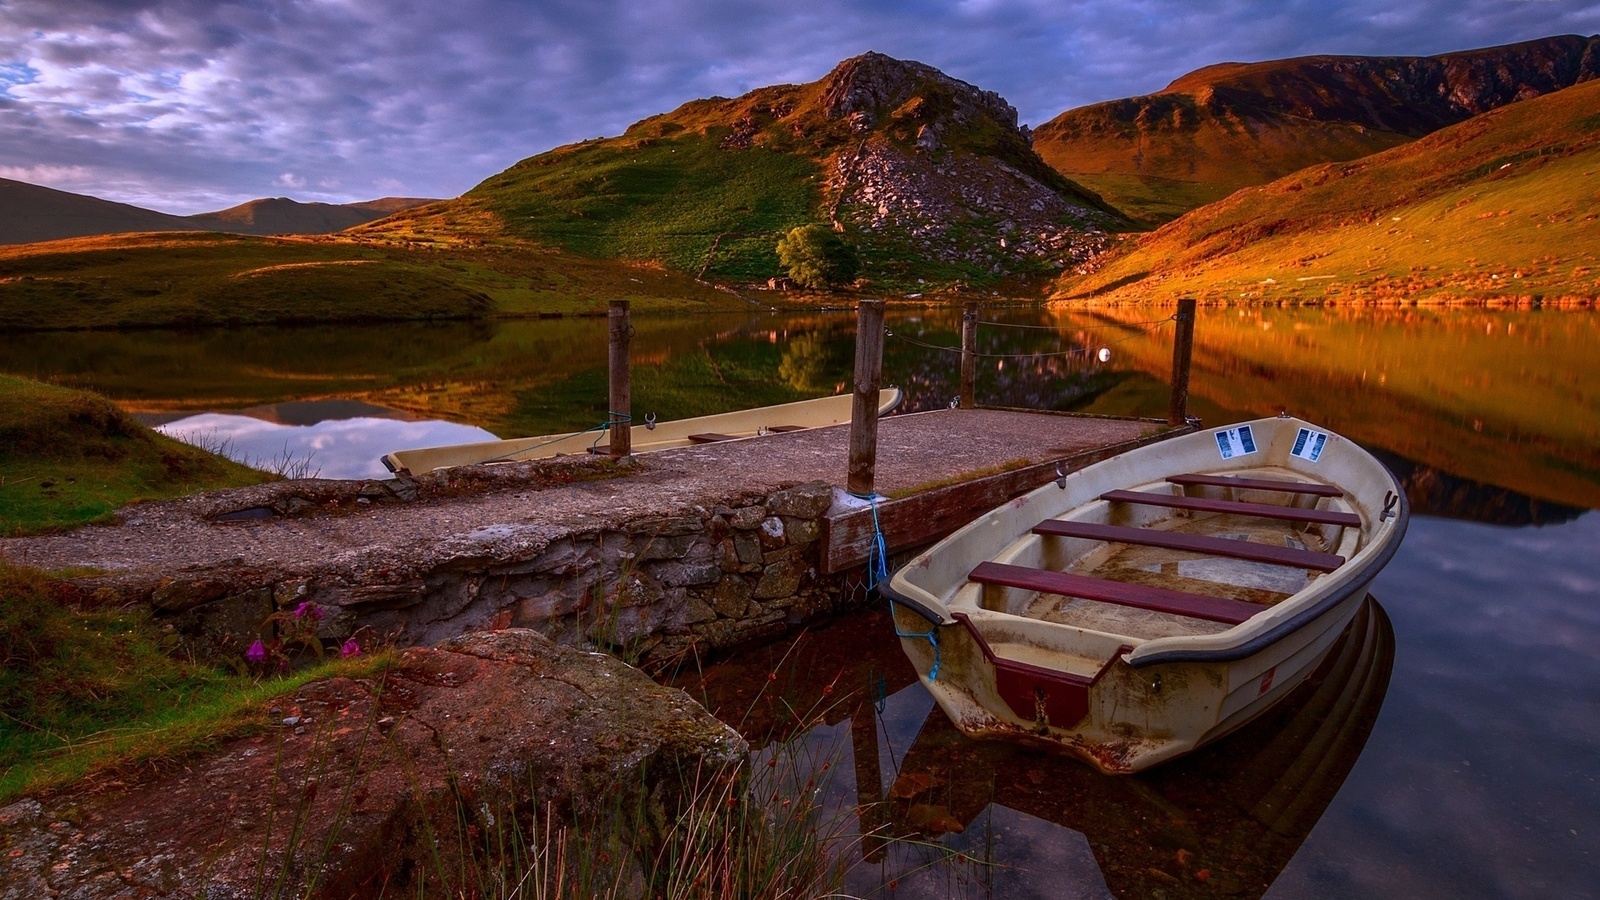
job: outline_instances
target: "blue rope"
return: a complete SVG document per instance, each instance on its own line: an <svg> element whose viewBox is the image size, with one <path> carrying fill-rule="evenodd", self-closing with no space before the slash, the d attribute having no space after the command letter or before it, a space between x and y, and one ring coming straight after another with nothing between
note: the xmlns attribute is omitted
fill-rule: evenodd
<svg viewBox="0 0 1600 900"><path fill-rule="evenodd" d="M877 495L867 497L871 509L873 524L873 538L867 566L867 587L869 591L876 589L877 585L889 578L885 537L879 524L877 505Z"/></svg>
<svg viewBox="0 0 1600 900"><path fill-rule="evenodd" d="M613 424L627 424L632 422L632 415L608 410L608 421L588 430L598 430L598 434L591 444L591 449L598 446L600 442L607 434Z"/></svg>
<svg viewBox="0 0 1600 900"><path fill-rule="evenodd" d="M869 591L875 589L877 585L888 578L888 570L886 542L878 517L876 495L867 498L872 512L873 526L873 536L867 568L867 586ZM928 641L933 649L934 659L929 675L929 681L937 680L942 660L937 635L937 628L931 628L926 632L902 632L891 616L896 635L901 638L922 638Z"/></svg>

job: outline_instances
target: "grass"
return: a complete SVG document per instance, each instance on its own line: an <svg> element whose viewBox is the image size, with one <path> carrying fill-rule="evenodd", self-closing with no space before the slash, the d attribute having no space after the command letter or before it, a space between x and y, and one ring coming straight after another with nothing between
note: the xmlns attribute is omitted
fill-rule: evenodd
<svg viewBox="0 0 1600 900"><path fill-rule="evenodd" d="M509 234L595 258L652 260L679 271L699 272L719 235L751 236L722 245L706 274L726 280L764 280L780 273L773 248L779 235L791 227L816 221L820 210L820 164L808 156L754 149L734 152L718 147L719 134L687 134L664 140L613 139L559 149L524 161L476 187L463 198L500 216Z"/></svg>
<svg viewBox="0 0 1600 900"><path fill-rule="evenodd" d="M467 221L452 241L413 241L403 231L380 240L357 235L281 238L185 233L120 235L0 247L0 330L24 330L239 326L271 324L440 320L545 314L601 315L609 298L631 298L643 309L724 309L744 304L684 277L655 268L600 262L514 242L481 240Z"/></svg>
<svg viewBox="0 0 1600 900"><path fill-rule="evenodd" d="M1600 99L1600 84L1591 82L1502 108L1380 154L1349 163L1316 166L1258 188L1248 188L1176 220L1128 246L1091 275L1062 279L1055 298L1141 301L1189 295L1209 301L1493 303L1592 302L1600 292L1600 232L1593 209L1600 194L1600 131L1586 125Z"/></svg>
<svg viewBox="0 0 1600 900"><path fill-rule="evenodd" d="M105 398L88 392L49 385L27 379L0 375L0 534L16 535L70 527L106 519L115 509L137 500L180 497L202 490L260 483L274 477L165 437L134 421Z"/></svg>
<svg viewBox="0 0 1600 900"><path fill-rule="evenodd" d="M389 665L389 657L379 654L329 661L280 677L258 680L219 663L199 661L182 653L174 636L163 631L145 611L125 609L71 609L57 599L49 574L0 562L0 780L0 807L21 795L35 793L113 769L177 758L266 725L265 703L312 681L339 675L358 677Z"/></svg>

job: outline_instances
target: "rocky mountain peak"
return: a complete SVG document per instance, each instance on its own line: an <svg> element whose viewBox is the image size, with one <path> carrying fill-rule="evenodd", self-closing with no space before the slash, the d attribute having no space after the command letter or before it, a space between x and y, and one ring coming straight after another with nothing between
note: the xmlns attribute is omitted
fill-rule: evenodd
<svg viewBox="0 0 1600 900"><path fill-rule="evenodd" d="M938 114L949 116L959 124L973 124L987 119L1013 131L1018 131L1018 114L1014 107L993 91L985 91L920 62L900 60L877 52L868 53L842 61L824 78L821 105L829 119L843 119L859 115L870 125L892 118L911 116L923 118Z"/></svg>

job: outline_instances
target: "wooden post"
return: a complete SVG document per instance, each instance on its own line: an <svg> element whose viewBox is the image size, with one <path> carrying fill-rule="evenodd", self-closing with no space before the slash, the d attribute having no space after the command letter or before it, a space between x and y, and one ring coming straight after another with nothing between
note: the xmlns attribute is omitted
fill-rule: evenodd
<svg viewBox="0 0 1600 900"><path fill-rule="evenodd" d="M855 380L849 448L847 491L862 498L874 494L875 466L878 426L878 400L882 368L884 304L883 300L862 300L858 305L858 330L856 339Z"/></svg>
<svg viewBox="0 0 1600 900"><path fill-rule="evenodd" d="M631 455L631 384L630 345L632 331L629 300L611 300L609 307L609 393L610 455L618 459Z"/></svg>
<svg viewBox="0 0 1600 900"><path fill-rule="evenodd" d="M1196 301L1192 298L1181 298L1176 315L1177 325L1174 341L1172 378L1168 420L1170 425L1181 425L1187 423L1187 405L1193 347L1193 337L1196 314Z"/></svg>
<svg viewBox="0 0 1600 900"><path fill-rule="evenodd" d="M976 302L967 302L964 307L961 330L961 350L959 406L962 410L975 408L976 344L978 306Z"/></svg>

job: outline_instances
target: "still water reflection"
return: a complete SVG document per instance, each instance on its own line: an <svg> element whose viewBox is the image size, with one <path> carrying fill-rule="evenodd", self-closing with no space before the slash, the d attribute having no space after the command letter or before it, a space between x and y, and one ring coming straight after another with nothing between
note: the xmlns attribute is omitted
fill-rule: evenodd
<svg viewBox="0 0 1600 900"><path fill-rule="evenodd" d="M829 798L853 817L859 797L878 798L853 822L967 852L979 862L918 868L937 853L906 844L861 844L850 890L882 896L1359 897L1593 897L1600 875L1600 515L1600 365L1600 316L1585 312L1202 308L1197 328L1192 411L1217 425L1287 410L1332 427L1379 453L1405 482L1415 515L1404 546L1372 588L1392 623L1394 655L1386 697L1378 685L1389 664L1380 648L1351 663L1349 678L1326 678L1316 694L1189 760L1133 778L1101 778L1071 761L956 736L912 678L880 609L848 618L790 648L786 663L761 653L716 665L693 685L764 747L789 738L834 761ZM507 436L584 428L605 417L604 320L169 333L41 335L0 345L0 369L92 387L149 416L233 413L294 401L360 401L365 417L450 422ZM636 318L635 411L677 418L836 392L848 383L854 317L851 315ZM986 311L980 329L979 402L1125 415L1163 415L1172 331L1146 309L1061 313L1021 308ZM957 344L958 313L933 311L891 317L884 380L905 387L915 408L945 405L956 393L956 368L946 348ZM819 724L797 714L822 698L832 707ZM1381 647L1384 630L1377 617L1358 647ZM1067 350L1107 348L1110 362Z"/></svg>

